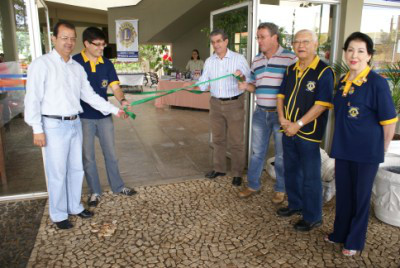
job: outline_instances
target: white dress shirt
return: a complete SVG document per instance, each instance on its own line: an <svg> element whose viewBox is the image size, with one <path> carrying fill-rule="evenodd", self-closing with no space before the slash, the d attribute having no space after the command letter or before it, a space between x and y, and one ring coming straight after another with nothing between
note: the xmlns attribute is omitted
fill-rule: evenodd
<svg viewBox="0 0 400 268"><path fill-rule="evenodd" d="M199 78L199 82L203 82L209 80L222 76L235 73L235 71L240 70L242 74L246 77L247 81L250 77L250 69L247 61L243 55L239 54L228 49L226 55L222 59L215 53L207 59L204 65L203 73L201 77ZM211 96L218 98L228 98L233 97L239 95L244 92L238 88L238 82L235 77L231 76L208 84L204 84L199 86L202 91L206 90L210 87Z"/></svg>
<svg viewBox="0 0 400 268"><path fill-rule="evenodd" d="M28 69L25 100L25 120L28 125L32 126L34 134L43 133L42 120L42 115L68 116L80 114L83 110L80 104L80 99L88 103L94 108L100 111L105 115L110 113L117 114L119 109L95 93L87 79L87 75L82 66L71 58L66 63L56 50L53 51L34 60L30 65Z"/></svg>

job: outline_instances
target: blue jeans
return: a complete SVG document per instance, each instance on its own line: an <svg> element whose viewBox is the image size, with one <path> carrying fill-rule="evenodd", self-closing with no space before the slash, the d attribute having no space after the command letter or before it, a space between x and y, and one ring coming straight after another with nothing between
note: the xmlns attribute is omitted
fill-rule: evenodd
<svg viewBox="0 0 400 268"><path fill-rule="evenodd" d="M282 139L283 143L285 176L285 184L290 209L301 209L305 221L312 223L322 219L322 194L321 171L321 160L319 143L308 141L298 137L299 136L288 137L285 134Z"/></svg>
<svg viewBox="0 0 400 268"><path fill-rule="evenodd" d="M80 119L72 120L62 120L42 117L43 127L46 138L46 145L44 148L45 170L48 180L49 208L49 213L50 217L53 222L59 222L68 219L68 214L78 214L82 212L84 208L80 201L81 199L82 184L84 175L82 161L82 131Z"/></svg>
<svg viewBox="0 0 400 268"><path fill-rule="evenodd" d="M257 107L253 115L252 128L252 152L248 172L248 187L254 190L259 190L261 186L260 181L260 177L263 170L271 134L273 133L275 146L275 161L274 165L276 176L275 192L285 192L285 186L283 170L283 157L282 138L282 134L280 131L280 126L277 113L275 112L268 112L258 106Z"/></svg>
<svg viewBox="0 0 400 268"><path fill-rule="evenodd" d="M111 116L101 119L86 119L82 118L83 142L83 162L86 179L91 193L100 195L102 192L98 174L95 156L95 136L98 136L105 162L108 182L113 192L116 193L120 192L124 188L124 183L120 175L118 166L118 162L115 151L114 134L114 128L112 118Z"/></svg>

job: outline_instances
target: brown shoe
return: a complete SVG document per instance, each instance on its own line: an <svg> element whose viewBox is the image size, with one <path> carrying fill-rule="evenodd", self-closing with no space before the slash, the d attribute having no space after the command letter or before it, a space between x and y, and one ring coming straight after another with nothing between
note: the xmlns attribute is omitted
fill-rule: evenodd
<svg viewBox="0 0 400 268"><path fill-rule="evenodd" d="M274 204L278 204L283 202L285 197L285 193L283 192L275 192L274 197L273 195L272 201Z"/></svg>
<svg viewBox="0 0 400 268"><path fill-rule="evenodd" d="M246 198L251 196L252 195L259 193L259 190L254 190L248 187L244 188L240 193L239 191L239 197L242 198Z"/></svg>

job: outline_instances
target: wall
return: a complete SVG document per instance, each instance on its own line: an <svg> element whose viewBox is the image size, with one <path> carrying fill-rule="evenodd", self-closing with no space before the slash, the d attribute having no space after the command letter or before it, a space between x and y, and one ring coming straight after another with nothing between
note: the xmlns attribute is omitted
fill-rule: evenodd
<svg viewBox="0 0 400 268"><path fill-rule="evenodd" d="M173 62L173 66L180 71L185 71L186 64L190 60L192 49L198 49L202 60L205 61L205 59L209 57L210 52L209 47L209 40L206 34L200 32L200 30L206 27L209 27L209 18L206 18L202 23L197 25L183 35L172 43Z"/></svg>

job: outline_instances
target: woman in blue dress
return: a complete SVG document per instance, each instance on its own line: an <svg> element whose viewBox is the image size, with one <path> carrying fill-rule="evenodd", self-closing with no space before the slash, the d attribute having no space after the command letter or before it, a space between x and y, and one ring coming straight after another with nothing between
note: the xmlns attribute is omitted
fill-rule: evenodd
<svg viewBox="0 0 400 268"><path fill-rule="evenodd" d="M336 199L336 213L333 232L325 237L325 241L333 243L344 243L342 253L347 256L352 256L363 250L367 231L371 192L374 180L380 163L384 162L384 155L394 134L395 124L398 120L388 83L385 79L371 69L369 64L374 52L373 47L373 42L369 36L360 32L355 32L348 37L344 45L345 59L350 71L341 79L334 97L335 128L331 152L331 157L335 159Z"/></svg>

